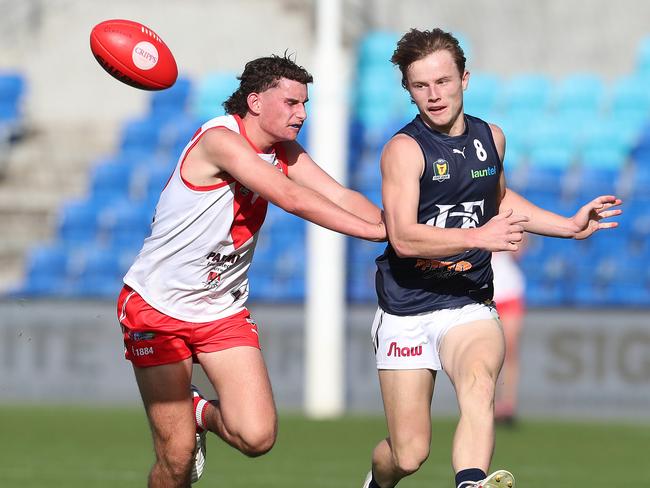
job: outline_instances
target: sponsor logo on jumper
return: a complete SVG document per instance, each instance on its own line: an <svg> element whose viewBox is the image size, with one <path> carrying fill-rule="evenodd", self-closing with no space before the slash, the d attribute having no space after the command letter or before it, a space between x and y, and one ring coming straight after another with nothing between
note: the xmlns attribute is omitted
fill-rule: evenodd
<svg viewBox="0 0 650 488"><path fill-rule="evenodd" d="M155 333L151 332L141 332L133 331L128 333L129 336L131 340L136 341L142 341L151 340L155 338Z"/></svg>
<svg viewBox="0 0 650 488"><path fill-rule="evenodd" d="M449 168L449 164L446 160L442 159L437 159L433 164L433 170L434 172L433 181L442 181L450 179Z"/></svg>
<svg viewBox="0 0 650 488"><path fill-rule="evenodd" d="M453 147L452 152L456 154L461 154L465 159L465 153L464 155L465 147L463 147L462 150L461 150L454 148Z"/></svg>
<svg viewBox="0 0 650 488"><path fill-rule="evenodd" d="M492 165L494 166L489 166L485 168L477 170L473 169L470 170L471 174L471 176L473 179L485 177L489 176L493 176L497 174L497 170L496 165Z"/></svg>
<svg viewBox="0 0 650 488"><path fill-rule="evenodd" d="M395 342L391 342L389 346L388 356L403 357L422 356L422 345L414 346L409 346L401 347Z"/></svg>
<svg viewBox="0 0 650 488"><path fill-rule="evenodd" d="M484 206L484 200L479 201L465 202L455 205L436 204L439 212L437 216L430 219L425 223L439 228L447 228L448 217L462 217L461 228L474 228L478 226L479 220L477 209L483 214ZM452 223L449 227L457 227Z"/></svg>
<svg viewBox="0 0 650 488"><path fill-rule="evenodd" d="M212 271L208 273L208 275L207 279L204 285L209 288L215 288L219 286L221 282L221 273L213 271Z"/></svg>
<svg viewBox="0 0 650 488"><path fill-rule="evenodd" d="M237 254L223 254L216 252L211 252L206 258L209 269L206 281L203 283L206 288L215 288L219 286L222 280L222 274L241 259L241 255Z"/></svg>
<svg viewBox="0 0 650 488"><path fill-rule="evenodd" d="M424 279L446 279L456 276L460 273L466 272L472 268L472 264L468 261L459 261L455 262L447 261L441 261L433 259L416 259L415 268L422 272Z"/></svg>

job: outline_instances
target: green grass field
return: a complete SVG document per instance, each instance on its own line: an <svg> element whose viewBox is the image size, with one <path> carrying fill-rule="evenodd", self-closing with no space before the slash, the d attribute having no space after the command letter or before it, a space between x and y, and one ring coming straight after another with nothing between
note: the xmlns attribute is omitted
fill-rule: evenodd
<svg viewBox="0 0 650 488"><path fill-rule="evenodd" d="M137 409L49 407L33 408L0 407L0 488L43 488L47 487L84 488L144 487L152 455L148 430L143 412ZM512 471L518 479L518 488L590 488L650 486L650 474L647 469L650 440L650 425L550 422L524 421L515 429L499 428L493 468L503 467ZM196 487L241 488L359 488L368 469L371 449L386 431L382 417L348 417L335 421L314 422L298 416L284 415L280 420L280 434L275 448L263 458L249 459L227 447L214 436L208 442L208 462L204 476ZM400 483L400 488L453 488L449 456L450 443L454 427L454 420L434 420L432 453L420 472Z"/></svg>

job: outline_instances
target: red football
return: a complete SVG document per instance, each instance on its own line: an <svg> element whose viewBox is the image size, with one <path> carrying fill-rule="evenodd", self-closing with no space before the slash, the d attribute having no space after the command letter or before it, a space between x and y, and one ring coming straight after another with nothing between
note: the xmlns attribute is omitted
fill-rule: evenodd
<svg viewBox="0 0 650 488"><path fill-rule="evenodd" d="M90 36L90 44L92 52L99 63L108 73L117 79L131 86L146 90L162 90L170 87L175 83L178 73L176 62L173 55L167 46L157 34L147 27L139 23L128 20L116 19L104 21L98 24L92 29Z"/></svg>

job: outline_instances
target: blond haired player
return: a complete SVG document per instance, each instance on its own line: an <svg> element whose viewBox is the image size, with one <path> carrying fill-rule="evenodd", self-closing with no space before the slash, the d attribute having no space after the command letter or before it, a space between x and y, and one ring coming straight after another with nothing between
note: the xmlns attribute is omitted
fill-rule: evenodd
<svg viewBox="0 0 650 488"><path fill-rule="evenodd" d="M269 202L314 223L345 234L374 241L387 238L379 209L361 195L343 187L321 170L295 140L305 120L311 74L286 57L271 56L246 63L239 88L224 104L228 115L205 122L186 146L158 202L150 236L123 280L125 284L118 301L118 313L123 332L127 360L131 361L151 428L156 458L148 478L150 488L187 487L202 474L206 431L214 432L230 445L249 456L259 456L270 450L276 440L277 418L271 387L259 344L259 329L247 309L248 273L258 235ZM218 395L218 401L208 402L190 385L193 359L201 365Z"/></svg>
<svg viewBox="0 0 650 488"><path fill-rule="evenodd" d="M462 50L454 36L437 28L427 32L413 29L401 38L391 60L402 72L402 82L420 113L385 145L381 159L382 195L389 241L386 251L378 258L377 287L379 306L373 326L373 339L389 435L376 446L372 458L372 469L363 486L373 488L392 488L402 478L418 470L429 454L431 435L430 411L436 372L444 369L455 388L460 414L452 448L452 462L457 488L495 487L508 488L514 485L514 477L503 469L488 475L494 444L493 408L495 383L504 358L504 338L492 300L491 252L517 250L524 231L550 236L584 239L601 229L617 226L600 220L620 214L620 210L610 208L621 203L615 196L601 196L583 206L574 216L566 218L537 207L507 188L502 166L506 140L499 127L463 113L463 92L471 81Z"/></svg>

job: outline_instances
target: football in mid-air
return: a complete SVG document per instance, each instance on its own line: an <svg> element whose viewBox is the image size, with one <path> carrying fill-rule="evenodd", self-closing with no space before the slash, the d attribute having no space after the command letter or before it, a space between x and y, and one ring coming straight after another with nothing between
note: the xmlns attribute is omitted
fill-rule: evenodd
<svg viewBox="0 0 650 488"><path fill-rule="evenodd" d="M99 23L92 30L90 36L90 45L92 53L101 66L111 75L120 81L137 88L147 90L162 90L170 87L175 83L178 73L176 62L170 50L160 37L153 31L140 23L128 20L114 19Z"/></svg>

